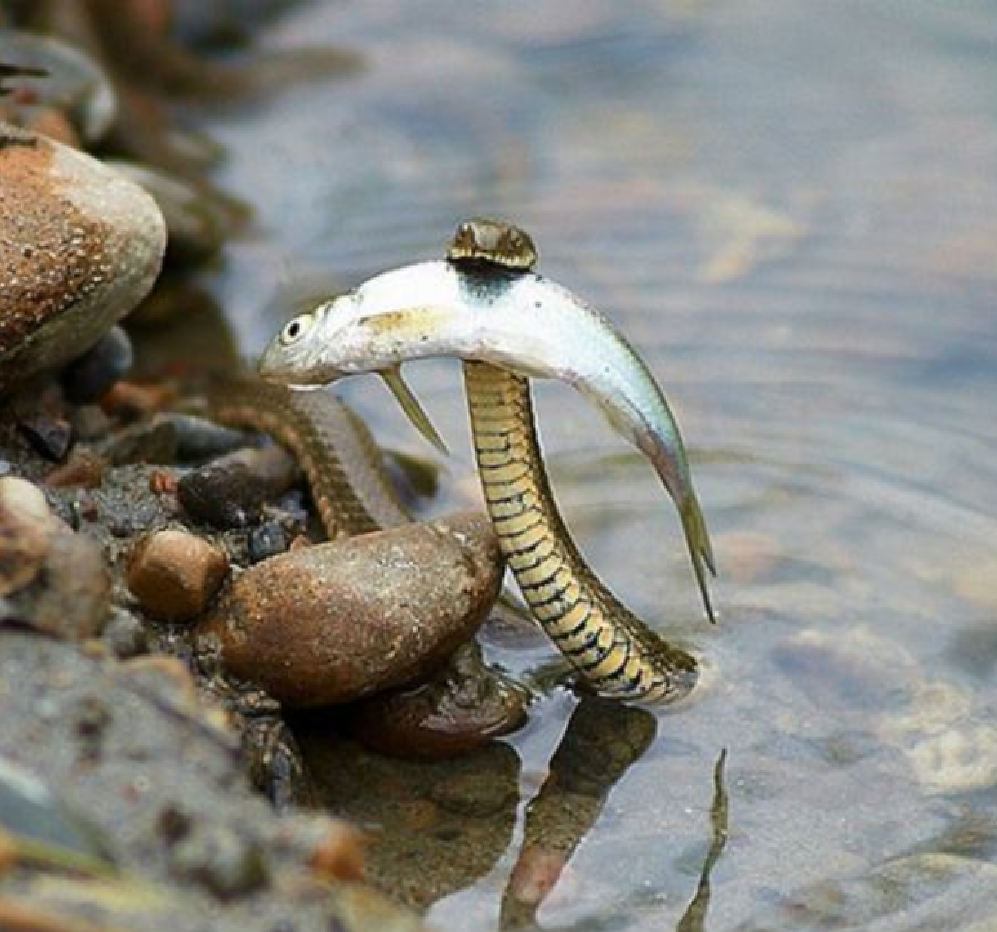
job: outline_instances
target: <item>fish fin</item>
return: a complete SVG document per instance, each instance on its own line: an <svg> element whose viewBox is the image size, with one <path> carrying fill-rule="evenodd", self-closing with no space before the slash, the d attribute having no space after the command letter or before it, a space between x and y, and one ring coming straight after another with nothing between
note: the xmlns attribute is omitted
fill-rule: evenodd
<svg viewBox="0 0 997 932"><path fill-rule="evenodd" d="M702 511L694 493L690 492L680 507L680 512L683 528L693 567L707 614L711 622L716 623L716 617L707 587L706 570L715 577L716 567L711 544Z"/></svg>
<svg viewBox="0 0 997 932"><path fill-rule="evenodd" d="M400 364L378 371L380 375L412 424L427 440L443 454L449 455L448 449L420 403L402 377Z"/></svg>

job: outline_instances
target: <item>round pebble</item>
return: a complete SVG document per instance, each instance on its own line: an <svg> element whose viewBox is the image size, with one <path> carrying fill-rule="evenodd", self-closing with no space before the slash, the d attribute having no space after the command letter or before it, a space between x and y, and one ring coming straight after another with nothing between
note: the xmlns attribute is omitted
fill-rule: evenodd
<svg viewBox="0 0 997 932"><path fill-rule="evenodd" d="M257 563L274 556L287 550L288 544L287 536L281 525L275 521L268 521L251 530L248 536L247 546L249 558L252 563Z"/></svg>
<svg viewBox="0 0 997 932"><path fill-rule="evenodd" d="M226 669L238 677L255 682L287 706L313 706L340 703L421 677L441 664L458 645L471 638L498 594L504 567L490 522L481 514L464 514L427 524L416 524L306 548L295 549L249 568L237 578L198 629L220 637Z"/></svg>
<svg viewBox="0 0 997 932"><path fill-rule="evenodd" d="M157 619L176 622L190 621L205 610L220 588L228 572L228 559L224 551L205 539L181 530L166 529L142 538L136 545L129 562L127 573L127 585L144 610Z"/></svg>
<svg viewBox="0 0 997 932"><path fill-rule="evenodd" d="M0 294L0 393L7 390L30 375L79 356L147 294L159 273L165 248L165 224L151 196L92 157L42 136L0 123Z"/></svg>

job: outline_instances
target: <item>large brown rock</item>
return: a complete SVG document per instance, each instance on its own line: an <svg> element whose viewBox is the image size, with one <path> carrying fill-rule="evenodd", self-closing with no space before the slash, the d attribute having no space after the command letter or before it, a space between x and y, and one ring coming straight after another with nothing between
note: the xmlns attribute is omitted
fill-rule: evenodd
<svg viewBox="0 0 997 932"><path fill-rule="evenodd" d="M90 156L39 135L0 123L0 393L32 373L60 364L83 353L148 293L160 270L166 242L165 223L153 199L140 188Z"/></svg>
<svg viewBox="0 0 997 932"><path fill-rule="evenodd" d="M221 638L225 666L235 675L255 682L288 706L314 706L338 703L409 682L435 668L460 644L472 636L498 595L504 567L489 520L480 514L462 514L428 524L416 524L288 552L254 566L238 577L198 629Z"/></svg>

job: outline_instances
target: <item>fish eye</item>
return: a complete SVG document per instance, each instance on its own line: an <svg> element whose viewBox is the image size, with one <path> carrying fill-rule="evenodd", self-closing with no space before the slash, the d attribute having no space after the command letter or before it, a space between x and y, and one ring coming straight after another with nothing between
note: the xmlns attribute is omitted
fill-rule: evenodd
<svg viewBox="0 0 997 932"><path fill-rule="evenodd" d="M281 332L280 339L281 343L286 346L293 344L303 337L313 326L315 318L314 314L309 312L297 316L293 318L286 324Z"/></svg>

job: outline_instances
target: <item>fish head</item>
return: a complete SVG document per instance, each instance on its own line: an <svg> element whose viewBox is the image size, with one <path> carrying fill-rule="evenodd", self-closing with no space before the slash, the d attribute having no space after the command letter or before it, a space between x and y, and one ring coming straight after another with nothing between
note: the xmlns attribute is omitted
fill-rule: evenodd
<svg viewBox="0 0 997 932"><path fill-rule="evenodd" d="M359 312L360 302L354 293L348 293L322 303L291 318L266 348L258 364L259 373L265 380L303 387L327 384L354 373L376 371L394 363L394 359L378 351L378 343L366 321Z"/></svg>

